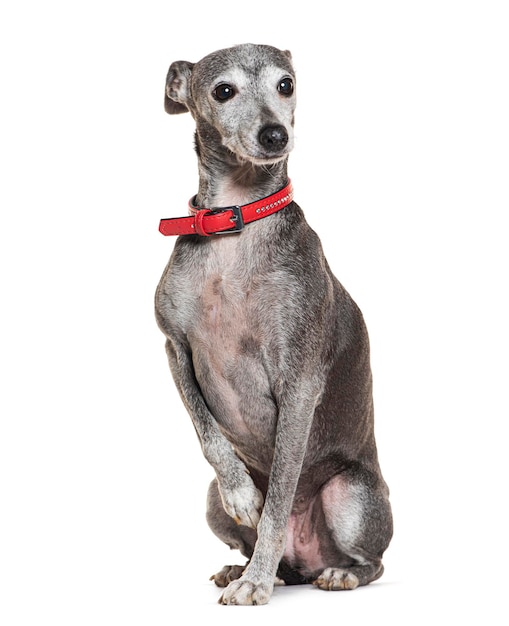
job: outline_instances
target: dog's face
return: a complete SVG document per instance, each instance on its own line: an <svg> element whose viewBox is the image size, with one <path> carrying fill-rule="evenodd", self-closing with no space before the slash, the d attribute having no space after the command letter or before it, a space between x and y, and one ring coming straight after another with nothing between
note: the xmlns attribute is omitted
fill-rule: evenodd
<svg viewBox="0 0 509 626"><path fill-rule="evenodd" d="M195 64L180 61L172 64L167 77L165 106L168 113L177 113L189 110L198 123L202 119L217 130L224 145L240 159L258 164L274 163L286 157L293 147L293 130L296 99L295 90L295 79L290 53L268 46L247 44L215 52Z"/></svg>

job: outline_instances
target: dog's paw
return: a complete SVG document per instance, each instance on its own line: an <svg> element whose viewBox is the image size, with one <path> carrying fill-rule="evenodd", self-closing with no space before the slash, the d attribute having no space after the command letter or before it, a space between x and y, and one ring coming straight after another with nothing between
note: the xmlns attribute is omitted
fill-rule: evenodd
<svg viewBox="0 0 509 626"><path fill-rule="evenodd" d="M347 570L338 568L327 568L322 573L313 583L317 587L324 590L354 590L359 584L359 580L355 575Z"/></svg>
<svg viewBox="0 0 509 626"><path fill-rule="evenodd" d="M242 577L241 578L229 584L223 593L219 600L219 604L228 605L260 605L268 603L272 593L273 585L266 584L261 582L256 583Z"/></svg>
<svg viewBox="0 0 509 626"><path fill-rule="evenodd" d="M242 478L242 484L227 488L219 484L219 488L224 508L227 514L234 519L237 524L256 529L259 521L263 505L263 497L261 492L254 484L252 480L246 472Z"/></svg>
<svg viewBox="0 0 509 626"><path fill-rule="evenodd" d="M236 565L226 565L217 573L211 576L209 580L213 580L217 587L226 587L231 582L240 578L246 566Z"/></svg>

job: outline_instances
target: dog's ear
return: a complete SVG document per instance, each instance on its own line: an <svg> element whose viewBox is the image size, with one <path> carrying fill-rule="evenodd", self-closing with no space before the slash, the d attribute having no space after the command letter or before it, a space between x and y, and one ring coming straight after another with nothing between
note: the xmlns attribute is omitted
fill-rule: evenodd
<svg viewBox="0 0 509 626"><path fill-rule="evenodd" d="M290 51L288 50L284 50L283 53L289 60L292 60L292 55Z"/></svg>
<svg viewBox="0 0 509 626"><path fill-rule="evenodd" d="M190 94L190 81L192 70L194 64L186 61L178 61L171 64L167 74L166 83L164 104L166 112L170 114L174 114L186 112L190 110L189 104Z"/></svg>

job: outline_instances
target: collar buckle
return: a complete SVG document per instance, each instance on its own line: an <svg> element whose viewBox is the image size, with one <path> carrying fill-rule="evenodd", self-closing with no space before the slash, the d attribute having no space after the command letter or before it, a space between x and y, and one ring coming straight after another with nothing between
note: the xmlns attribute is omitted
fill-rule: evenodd
<svg viewBox="0 0 509 626"><path fill-rule="evenodd" d="M237 233L243 230L245 225L244 223L241 206L235 204L234 206L215 208L210 209L210 213L215 214L222 213L228 211L232 211L233 215L230 219L231 222L233 222L233 227L222 231L218 231L213 233L215 235L227 235Z"/></svg>

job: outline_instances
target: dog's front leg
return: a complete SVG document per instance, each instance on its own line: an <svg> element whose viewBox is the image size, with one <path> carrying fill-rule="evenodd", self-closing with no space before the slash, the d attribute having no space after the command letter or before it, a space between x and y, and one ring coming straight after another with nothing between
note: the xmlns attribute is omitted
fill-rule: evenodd
<svg viewBox="0 0 509 626"><path fill-rule="evenodd" d="M276 573L285 548L287 525L306 450L308 437L317 401L317 394L306 392L307 383L303 383L294 387L293 399L280 404L274 454L267 494L260 521L257 529L258 537L252 557L242 576L237 580L230 583L219 600L220 604L243 605L251 605L266 604L269 600L273 590Z"/></svg>
<svg viewBox="0 0 509 626"><path fill-rule="evenodd" d="M190 415L201 444L203 455L216 472L219 490L225 511L238 523L256 529L258 524L263 504L263 496L254 484L243 462L236 456L231 445L219 430L216 420L210 412L204 400L196 380L190 352L186 347L174 340L168 340L166 346L171 371L177 387L186 408Z"/></svg>

